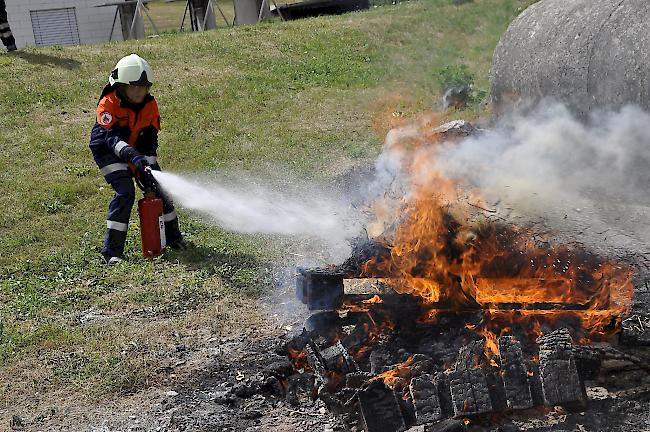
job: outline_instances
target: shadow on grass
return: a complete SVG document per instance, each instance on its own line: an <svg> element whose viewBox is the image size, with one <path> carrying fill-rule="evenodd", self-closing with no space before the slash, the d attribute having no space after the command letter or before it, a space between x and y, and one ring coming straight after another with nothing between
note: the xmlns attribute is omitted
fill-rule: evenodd
<svg viewBox="0 0 650 432"><path fill-rule="evenodd" d="M79 68L81 64L79 61L68 58L63 58L40 53L31 53L23 51L15 51L10 53L10 55L23 59L30 63L63 68L70 70Z"/></svg>
<svg viewBox="0 0 650 432"><path fill-rule="evenodd" d="M266 284L270 283L266 276L272 266L270 262L262 261L254 255L234 251L230 252L223 252L216 249L187 242L187 250L170 250L164 253L163 258L169 261L176 261L186 266L188 270L203 271L210 275L218 275L229 288L233 288L242 293L253 296L258 295Z"/></svg>

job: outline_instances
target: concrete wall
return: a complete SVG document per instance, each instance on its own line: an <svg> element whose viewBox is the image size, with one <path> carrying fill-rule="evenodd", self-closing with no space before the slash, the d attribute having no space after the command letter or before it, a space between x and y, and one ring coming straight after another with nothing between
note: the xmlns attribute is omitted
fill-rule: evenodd
<svg viewBox="0 0 650 432"><path fill-rule="evenodd" d="M630 103L639 105L650 112L650 0L542 0L527 9L515 19L501 39L494 52L491 75L492 97L497 109L505 108L514 103L533 103L545 97L550 97L564 102L578 114L584 116L592 110L604 107L617 108Z"/></svg>
<svg viewBox="0 0 650 432"><path fill-rule="evenodd" d="M75 7L79 30L79 39L82 44L88 44L105 42L109 40L116 7L94 7L102 4L114 2L112 0L6 0L8 19L18 47L33 46L35 43L30 14L31 10L39 10ZM122 40L119 13L113 34L113 40Z"/></svg>

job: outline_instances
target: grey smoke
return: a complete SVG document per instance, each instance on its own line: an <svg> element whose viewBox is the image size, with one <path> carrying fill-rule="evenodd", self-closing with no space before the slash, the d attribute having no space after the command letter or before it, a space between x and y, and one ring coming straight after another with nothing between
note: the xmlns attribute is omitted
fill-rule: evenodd
<svg viewBox="0 0 650 432"><path fill-rule="evenodd" d="M294 236L307 236L322 240L337 256L349 251L349 239L355 236L360 230L358 215L342 198L315 186L298 188L291 188L285 185L281 191L269 185L269 181L257 182L237 180L221 181L204 177L192 179L168 172L154 172L155 178L181 207L197 212L223 228L228 230L245 233L258 233Z"/></svg>
<svg viewBox="0 0 650 432"><path fill-rule="evenodd" d="M650 114L631 105L616 112L601 112L593 114L587 123L578 121L563 105L539 107L535 113L525 116L513 116L499 122L495 128L477 136L466 139L459 144L445 143L436 158L436 164L449 177L478 188L503 215L525 222L539 222L563 235L566 240L581 242L607 253L644 253L650 243L650 144Z"/></svg>
<svg viewBox="0 0 650 432"><path fill-rule="evenodd" d="M292 333L302 330L302 322L308 315L308 310L295 297L295 266L314 266L328 263L343 262L351 253L350 239L357 235L361 228L359 214L349 205L348 201L335 192L306 181L293 180L294 186L290 186L291 178L280 185L269 176L265 179L245 178L241 175L218 179L213 176L204 175L192 178L167 172L154 172L155 178L180 207L196 212L212 223L228 230L245 233L257 233L289 236L291 241L283 242L287 262L278 263L272 271L273 282L259 301L260 307L283 332Z"/></svg>

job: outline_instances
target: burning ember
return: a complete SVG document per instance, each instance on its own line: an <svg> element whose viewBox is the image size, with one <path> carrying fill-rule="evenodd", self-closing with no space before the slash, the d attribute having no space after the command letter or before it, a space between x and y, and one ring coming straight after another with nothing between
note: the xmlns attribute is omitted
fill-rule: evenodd
<svg viewBox="0 0 650 432"><path fill-rule="evenodd" d="M474 191L444 176L436 164L436 155L442 145L476 131L465 122L456 122L434 129L425 124L418 128L389 133L384 154L398 175L383 198L374 205L377 219L368 229L375 237L357 244L351 257L342 265L318 269L300 269L297 280L297 296L313 310L323 311L311 317L303 334L291 342L289 349L295 368L312 371L323 384L319 394L332 410L352 417L347 422L368 432L402 430L412 424L434 424L448 418L456 418L464 425L485 415L542 406L585 407L586 399L583 382L604 354L578 347L606 339L620 331L621 321L630 310L633 296L632 271L628 266L611 262L576 246L556 245L525 228L515 226L496 216Z"/></svg>

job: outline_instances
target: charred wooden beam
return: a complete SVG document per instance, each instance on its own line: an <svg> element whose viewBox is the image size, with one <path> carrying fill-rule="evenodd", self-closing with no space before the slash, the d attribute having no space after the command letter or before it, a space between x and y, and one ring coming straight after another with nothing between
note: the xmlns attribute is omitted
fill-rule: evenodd
<svg viewBox="0 0 650 432"><path fill-rule="evenodd" d="M310 310L332 310L338 308L343 303L343 282L344 274L340 271L323 268L316 268L310 269L298 268L296 278L296 294L298 299L302 302L307 305Z"/></svg>
<svg viewBox="0 0 650 432"><path fill-rule="evenodd" d="M325 349L321 350L320 354L325 364L325 368L329 371L345 374L352 372L356 372L358 369L357 364L339 340L335 344Z"/></svg>
<svg viewBox="0 0 650 432"><path fill-rule="evenodd" d="M450 381L449 377L446 373L440 372L434 375L433 380L435 387L436 387L439 398L442 416L444 418L449 418L453 416L454 412L451 394L450 389Z"/></svg>
<svg viewBox="0 0 650 432"><path fill-rule="evenodd" d="M304 349L307 355L308 362L311 367L321 380L325 381L327 378L327 368L324 360L317 345L316 345L311 339Z"/></svg>
<svg viewBox="0 0 650 432"><path fill-rule="evenodd" d="M523 354L521 349L521 345L513 336L503 336L498 339L503 380L507 401L508 408L513 409L527 409L532 407L533 403L528 380L528 374L523 361Z"/></svg>
<svg viewBox="0 0 650 432"><path fill-rule="evenodd" d="M360 409L361 423L365 432L400 432L406 430L406 424L396 394L391 389L386 386L382 380L376 380L371 382L367 388L360 390L357 394Z"/></svg>
<svg viewBox="0 0 650 432"><path fill-rule="evenodd" d="M422 425L439 421L443 416L437 389L433 381L433 376L424 374L414 378L410 381L409 389L415 410L416 424Z"/></svg>
<svg viewBox="0 0 650 432"><path fill-rule="evenodd" d="M360 272L345 269L345 265L320 268L298 268L296 278L296 296L311 310L333 310L341 307L346 299L352 302L365 302L376 295L384 299L405 297L399 293L419 292L418 287L425 287L432 282L425 278L411 278L407 279L393 278L387 276L379 277L362 277ZM570 291L570 281L563 279L529 278L477 278L476 298L469 298L470 302L465 307L469 310L484 308L499 310L513 310L517 309L536 310L586 310L592 308L591 300L587 295L580 298L566 298L566 293ZM444 309L447 305L445 298L429 298L427 304L431 309ZM601 298L600 304L605 308L608 303L603 303ZM645 337L650 341L650 336Z"/></svg>
<svg viewBox="0 0 650 432"><path fill-rule="evenodd" d="M373 377L373 374L366 372L356 371L358 372L351 372L346 375L346 380L345 387L353 389L360 388L364 384Z"/></svg>
<svg viewBox="0 0 650 432"><path fill-rule="evenodd" d="M427 355L418 353L412 356L412 364L411 366L412 376L416 376L428 374L432 371L434 367L434 363L431 357Z"/></svg>
<svg viewBox="0 0 650 432"><path fill-rule="evenodd" d="M623 344L635 346L650 346L650 316L646 316L638 314L635 314L622 321L622 327L620 339Z"/></svg>
<svg viewBox="0 0 650 432"><path fill-rule="evenodd" d="M351 373L358 371L357 364L339 340L334 344L325 348L321 349L316 342L311 339L304 349L307 355L307 359L309 364L315 373L323 382L327 382L331 372L338 375Z"/></svg>
<svg viewBox="0 0 650 432"><path fill-rule="evenodd" d="M502 372L499 368L488 365L487 367L483 368L488 386L488 391L492 405L493 412L500 412L508 409L507 400L503 379L501 372Z"/></svg>
<svg viewBox="0 0 650 432"><path fill-rule="evenodd" d="M425 432L463 432L467 431L464 420L452 419L448 419L431 426L425 429Z"/></svg>
<svg viewBox="0 0 650 432"><path fill-rule="evenodd" d="M371 373L375 374L379 374L391 369L392 366L398 363L398 359L389 347L384 344L380 343L374 347L369 357L370 365L370 369Z"/></svg>
<svg viewBox="0 0 650 432"><path fill-rule="evenodd" d="M582 381L587 380L592 380L597 378L599 374L605 354L603 350L598 347L585 345L587 346L574 346L572 350L576 363L577 370Z"/></svg>
<svg viewBox="0 0 650 432"><path fill-rule="evenodd" d="M450 379L450 386L454 412L454 416L459 417L477 414L487 413L492 411L492 406L485 375L483 370L478 369L469 369L452 373Z"/></svg>
<svg viewBox="0 0 650 432"><path fill-rule="evenodd" d="M450 375L450 389L454 412L456 417L486 413L493 411L485 372L480 366L487 363L484 358L484 341L475 341L459 349L459 354L454 369Z"/></svg>
<svg viewBox="0 0 650 432"><path fill-rule="evenodd" d="M557 405L571 407L583 406L586 401L585 390L578 373L573 351L572 339L567 329L560 329L536 339L539 346L539 364L542 387L545 403L552 406Z"/></svg>
<svg viewBox="0 0 650 432"><path fill-rule="evenodd" d="M580 361L589 361L592 365L597 364L603 369L607 368L606 362L611 364L611 361L618 361L630 364L635 368L643 370L650 374L650 366L645 358L628 353L609 345L589 346L573 346L573 353L577 363L579 372L582 376L580 369Z"/></svg>
<svg viewBox="0 0 650 432"><path fill-rule="evenodd" d="M480 308L498 311L514 311L518 310L535 311L556 311L560 313L564 311L582 311L590 309L590 305L586 304L566 303L538 302L533 303L482 303Z"/></svg>
<svg viewBox="0 0 650 432"><path fill-rule="evenodd" d="M360 278L358 279L344 279L344 295L348 296L355 295L363 295L372 296L377 295L381 296L392 295L396 295L397 293L394 288L394 284L390 283L395 279L377 278Z"/></svg>

